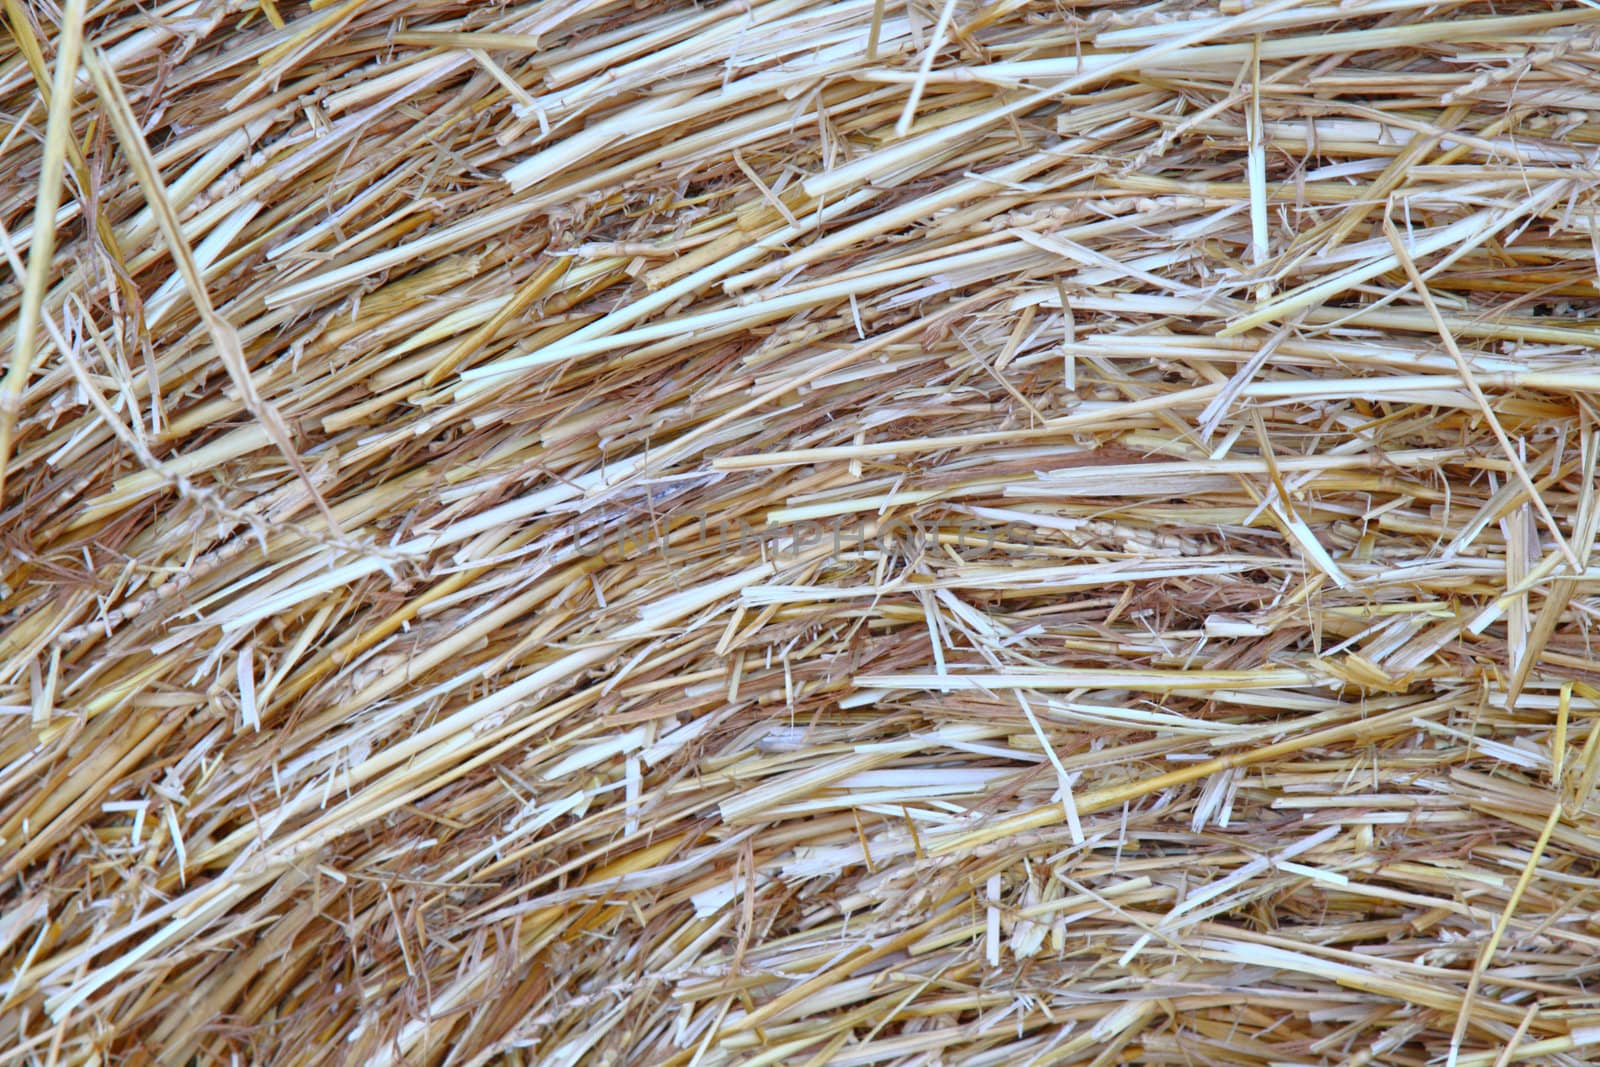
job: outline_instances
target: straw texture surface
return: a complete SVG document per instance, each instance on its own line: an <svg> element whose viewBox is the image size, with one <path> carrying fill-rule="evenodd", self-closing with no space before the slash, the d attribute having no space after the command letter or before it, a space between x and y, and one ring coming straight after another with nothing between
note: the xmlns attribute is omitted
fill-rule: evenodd
<svg viewBox="0 0 1600 1067"><path fill-rule="evenodd" d="M1600 1057L1600 668L1594 657L1600 516L1600 5L1579 2L878 0L508 0L0 0L0 1064L547 1065L1579 1065Z"/></svg>

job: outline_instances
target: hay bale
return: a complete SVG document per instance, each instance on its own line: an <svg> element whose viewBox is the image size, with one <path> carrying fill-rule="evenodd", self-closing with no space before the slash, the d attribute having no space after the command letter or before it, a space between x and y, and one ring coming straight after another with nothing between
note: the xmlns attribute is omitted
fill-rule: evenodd
<svg viewBox="0 0 1600 1067"><path fill-rule="evenodd" d="M0 1062L94 1064L1423 1064L1586 1063L1594 1055L1600 681L1591 650L1597 498L1596 5L1395 0L1079 4L769 0L721 4L73 1L2 3L12 51L0 60L0 344Z"/></svg>

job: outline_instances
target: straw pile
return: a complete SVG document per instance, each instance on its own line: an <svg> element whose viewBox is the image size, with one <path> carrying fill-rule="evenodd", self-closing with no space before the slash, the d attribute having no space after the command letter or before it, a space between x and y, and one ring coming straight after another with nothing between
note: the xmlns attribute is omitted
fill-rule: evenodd
<svg viewBox="0 0 1600 1067"><path fill-rule="evenodd" d="M0 59L0 351L0 1064L1496 1064L1593 1062L1600 1044L1600 669L1594 662L1600 309L1600 11L1585 3L747 0L702 6L570 0L3 2L10 51Z"/></svg>

